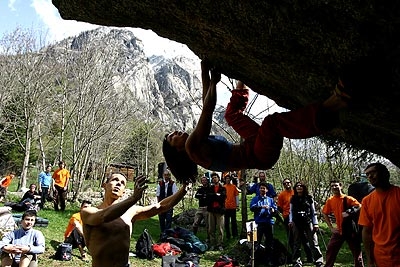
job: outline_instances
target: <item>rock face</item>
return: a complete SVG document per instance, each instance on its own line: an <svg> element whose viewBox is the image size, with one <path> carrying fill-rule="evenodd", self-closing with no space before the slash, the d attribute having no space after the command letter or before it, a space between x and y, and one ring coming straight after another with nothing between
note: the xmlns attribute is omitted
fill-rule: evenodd
<svg viewBox="0 0 400 267"><path fill-rule="evenodd" d="M82 53L85 47L95 47L99 49L108 49L113 52L106 53L107 59L113 64L112 71L113 88L117 91L129 90L127 95L132 107L139 107L142 111L137 115L142 116L143 120L156 121L161 121L164 125L166 132L172 129L181 129L188 130L194 128L201 110L197 103L201 103L200 63L197 58L193 59L184 57L177 57L169 59L160 56L146 57L143 51L143 44L131 31L122 29L113 29L105 27L100 27L94 30L84 32L77 36L68 38L44 49L53 54L63 55L63 51L67 48L68 53Z"/></svg>
<svg viewBox="0 0 400 267"><path fill-rule="evenodd" d="M73 19L101 25L151 29L159 35L185 44L201 58L207 58L227 76L242 80L254 90L276 101L279 105L291 109L326 98L336 83L339 74L353 97L353 105L342 115L341 130L331 135L330 139L345 141L354 147L368 150L386 157L400 167L400 138L399 109L400 92L399 61L400 57L399 22L400 6L396 0L380 1L345 1L341 0L325 1L231 1L173 1L161 0L157 1L111 0L52 0L64 19Z"/></svg>

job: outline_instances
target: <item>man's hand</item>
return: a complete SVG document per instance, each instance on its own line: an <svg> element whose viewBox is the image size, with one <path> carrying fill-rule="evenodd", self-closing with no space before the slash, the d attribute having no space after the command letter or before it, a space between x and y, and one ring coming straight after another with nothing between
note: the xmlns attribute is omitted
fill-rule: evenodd
<svg viewBox="0 0 400 267"><path fill-rule="evenodd" d="M334 233L339 233L339 230L337 228L331 227L330 228L331 232Z"/></svg>
<svg viewBox="0 0 400 267"><path fill-rule="evenodd" d="M236 89L240 90L241 89L246 89L246 86L242 81L238 80L236 85Z"/></svg>
<svg viewBox="0 0 400 267"><path fill-rule="evenodd" d="M20 253L24 254L28 253L31 249L28 245L16 245L15 248L20 251Z"/></svg>
<svg viewBox="0 0 400 267"><path fill-rule="evenodd" d="M146 184L146 177L145 175L141 175L137 177L136 177L134 186L134 190L133 197L138 200L141 199L142 196L145 189L147 189L148 186Z"/></svg>
<svg viewBox="0 0 400 267"><path fill-rule="evenodd" d="M3 251L7 253L18 254L22 253L22 251L15 245L9 244L11 245L7 245L2 248Z"/></svg>

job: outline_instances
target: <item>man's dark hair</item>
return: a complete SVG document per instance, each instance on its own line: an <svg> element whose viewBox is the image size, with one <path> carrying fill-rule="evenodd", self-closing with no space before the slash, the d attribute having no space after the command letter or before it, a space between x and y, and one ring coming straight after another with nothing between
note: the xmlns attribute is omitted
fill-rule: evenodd
<svg viewBox="0 0 400 267"><path fill-rule="evenodd" d="M25 211L22 216L22 220L23 219L26 217L37 217L37 214L35 210L27 210L29 211Z"/></svg>
<svg viewBox="0 0 400 267"><path fill-rule="evenodd" d="M185 182L190 180L193 181L196 179L198 174L197 169L197 164L192 161L189 157L186 151L179 151L175 148L171 146L168 142L166 138L169 135L166 135L163 141L162 151L166 162L169 169L175 178L180 182Z"/></svg>
<svg viewBox="0 0 400 267"><path fill-rule="evenodd" d="M118 171L114 171L116 172L111 172L107 177L105 183L108 183L113 175L115 174L119 174L123 176L123 178L124 176L126 180L128 180L125 174L122 173Z"/></svg>
<svg viewBox="0 0 400 267"><path fill-rule="evenodd" d="M342 186L342 183L340 181L336 180L332 180L328 183L331 185L333 183L339 183L340 186Z"/></svg>
<svg viewBox="0 0 400 267"><path fill-rule="evenodd" d="M267 190L268 192L268 184L265 182L260 182L259 184L259 188L261 188L261 186L264 186Z"/></svg>
<svg viewBox="0 0 400 267"><path fill-rule="evenodd" d="M368 168L375 167L379 174L380 178L381 178L386 181L389 181L390 177L390 175L389 171L386 166L381 163L377 162L376 162L368 165L365 169L366 171Z"/></svg>
<svg viewBox="0 0 400 267"><path fill-rule="evenodd" d="M211 178L214 176L218 176L216 177L220 178L219 174L215 172L213 172L212 174L211 172L211 176L210 174Z"/></svg>

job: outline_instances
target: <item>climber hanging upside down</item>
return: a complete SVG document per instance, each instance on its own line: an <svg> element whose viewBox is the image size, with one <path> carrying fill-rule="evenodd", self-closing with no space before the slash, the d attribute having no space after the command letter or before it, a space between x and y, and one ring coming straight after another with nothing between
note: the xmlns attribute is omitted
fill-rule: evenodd
<svg viewBox="0 0 400 267"><path fill-rule="evenodd" d="M207 62L203 60L201 64L202 70L203 96L203 109L197 125L190 135L186 132L176 131L166 135L163 144L163 152L166 162L174 176L179 180L186 180L195 178L197 174L197 164L212 171L231 171L243 169L270 169L279 159L284 137L295 139L302 139L317 136L331 129L338 123L338 111L346 107L350 97L343 91L344 87L340 81L331 96L323 102L309 105L292 111L271 114L264 118L261 126L249 117L243 113L248 101L249 91L241 81L237 82L236 89L232 90L230 101L226 109L225 118L227 122L245 141L239 144L234 144L228 141L222 136L210 135L213 114L216 104L216 86L222 75L208 66Z"/></svg>

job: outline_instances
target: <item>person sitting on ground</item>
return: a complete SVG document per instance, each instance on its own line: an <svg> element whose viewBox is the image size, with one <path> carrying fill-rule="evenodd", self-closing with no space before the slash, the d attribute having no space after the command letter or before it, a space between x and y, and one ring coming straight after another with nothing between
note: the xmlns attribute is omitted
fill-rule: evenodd
<svg viewBox="0 0 400 267"><path fill-rule="evenodd" d="M105 191L103 202L97 207L89 207L81 210L81 216L83 224L83 231L86 244L92 258L92 267L113 266L129 266L129 259L130 239L133 225L136 220L145 220L160 213L165 212L173 207L183 198L186 193L186 188L188 184L185 182L177 193L164 199L160 202L146 206L139 206L135 205L141 198L144 190L148 187L145 184L146 178L143 176L136 177L133 195L122 201L118 202L124 193L126 187L127 181L126 177L122 174L118 173L112 173L103 185Z"/></svg>
<svg viewBox="0 0 400 267"><path fill-rule="evenodd" d="M215 171L231 171L243 169L270 169L278 160L283 143L283 138L303 139L317 136L332 129L338 123L338 112L348 106L349 96L343 92L344 85L340 82L330 97L322 103L316 103L289 112L277 113L266 116L261 126L243 113L248 101L249 91L242 82L238 81L236 89L232 91L232 96L226 110L225 118L228 123L245 141L239 144L233 144L229 142L222 136L216 136L210 135L214 109L215 109L217 96L216 91L216 85L220 80L221 74L208 66L207 61L203 59L202 64L203 102L203 109L197 125L191 134L180 131L174 131L166 135L163 142L163 153L166 161L172 173L177 179L191 177L197 168L197 164L207 169Z"/></svg>
<svg viewBox="0 0 400 267"><path fill-rule="evenodd" d="M20 203L24 203L25 206L26 204L26 210L31 209L38 211L37 210L41 200L41 198L40 194L36 191L36 184L30 184L29 189L30 190L26 191L21 200Z"/></svg>
<svg viewBox="0 0 400 267"><path fill-rule="evenodd" d="M9 206L15 211L21 212L29 210L39 211L38 210L41 198L39 194L36 190L36 185L34 184L30 184L28 192L27 190L18 204L17 202L11 202L5 203L5 206Z"/></svg>
<svg viewBox="0 0 400 267"><path fill-rule="evenodd" d="M82 260L87 260L86 253L84 249L85 247L85 243L83 233L82 223L81 216L80 212L76 212L78 213L73 214L70 219L65 231L64 235L65 241L64 239L64 243L69 243L71 244L73 248L79 248ZM80 210L91 206L91 202L87 200L83 200L80 207Z"/></svg>
<svg viewBox="0 0 400 267"><path fill-rule="evenodd" d="M3 267L7 266L32 267L37 266L37 254L43 253L45 249L45 239L41 231L33 229L36 219L36 211L27 211L22 215L21 228L7 233L0 242L1 254L1 266Z"/></svg>

